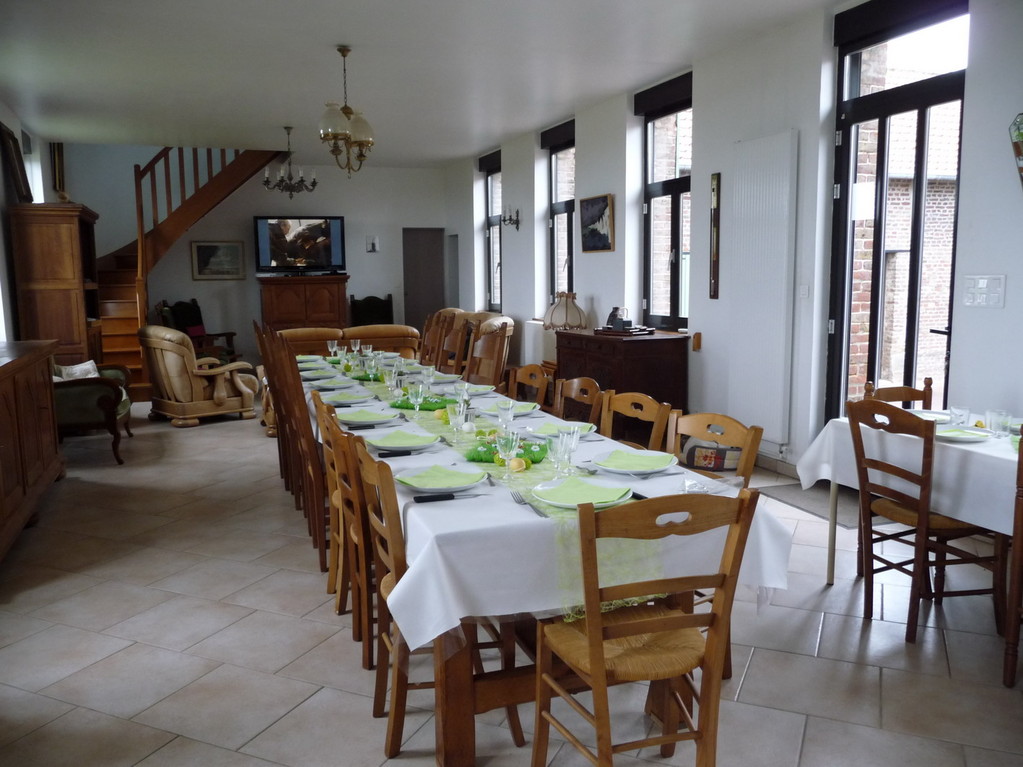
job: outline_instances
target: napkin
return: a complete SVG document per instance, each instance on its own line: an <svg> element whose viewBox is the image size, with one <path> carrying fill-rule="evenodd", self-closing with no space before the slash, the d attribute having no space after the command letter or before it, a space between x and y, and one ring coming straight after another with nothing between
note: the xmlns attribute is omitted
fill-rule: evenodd
<svg viewBox="0 0 1023 767"><path fill-rule="evenodd" d="M458 471L440 466L433 466L422 471L412 474L396 477L396 481L413 487L439 489L467 486L481 480L486 476L485 472L470 472Z"/></svg>
<svg viewBox="0 0 1023 767"><path fill-rule="evenodd" d="M942 428L937 433L938 436L958 438L982 438L990 435L976 429Z"/></svg>
<svg viewBox="0 0 1023 767"><path fill-rule="evenodd" d="M645 471L666 468L673 464L673 456L665 454L633 453L626 451L614 450L606 458L594 462L597 466L624 471Z"/></svg>
<svg viewBox="0 0 1023 767"><path fill-rule="evenodd" d="M561 424L553 422L546 422L534 430L534 433L542 435L555 435L559 433ZM572 424L580 427L580 433L585 434L593 431L597 428L591 423L581 422Z"/></svg>
<svg viewBox="0 0 1023 767"><path fill-rule="evenodd" d="M369 444L380 447L413 447L423 445L431 444L437 441L439 437L432 435L425 435L407 432L399 429L383 436L366 439Z"/></svg>
<svg viewBox="0 0 1023 767"><path fill-rule="evenodd" d="M491 385L470 385L467 390L470 395L477 395L486 393L494 391L495 387Z"/></svg>
<svg viewBox="0 0 1023 767"><path fill-rule="evenodd" d="M609 487L593 484L577 477L571 477L554 487L532 492L536 497L543 501L564 505L577 505L583 503L603 504L612 503L625 497L629 492L629 487Z"/></svg>
<svg viewBox="0 0 1023 767"><path fill-rule="evenodd" d="M387 413L376 411L372 411L365 409L358 409L338 416L338 419L346 422L369 422L386 420L398 417L396 413Z"/></svg>
<svg viewBox="0 0 1023 767"><path fill-rule="evenodd" d="M514 408L514 414L523 414L531 412L538 409L539 405L535 403L526 402L528 403L518 403ZM494 415L498 412L496 404L494 404L483 411Z"/></svg>
<svg viewBox="0 0 1023 767"><path fill-rule="evenodd" d="M344 403L356 401L366 401L370 395L365 394L344 392L337 392L322 397L323 401L329 404L340 403Z"/></svg>

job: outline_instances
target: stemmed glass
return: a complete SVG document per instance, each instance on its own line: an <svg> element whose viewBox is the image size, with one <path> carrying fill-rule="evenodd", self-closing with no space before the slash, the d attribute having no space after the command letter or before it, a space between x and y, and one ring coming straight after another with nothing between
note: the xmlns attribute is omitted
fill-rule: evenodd
<svg viewBox="0 0 1023 767"><path fill-rule="evenodd" d="M364 355L369 355L372 353L373 347L371 344L361 344L361 348Z"/></svg>
<svg viewBox="0 0 1023 767"><path fill-rule="evenodd" d="M328 349L329 355L331 357L336 357L338 348L338 339L328 339L326 344Z"/></svg>
<svg viewBox="0 0 1023 767"><path fill-rule="evenodd" d="M425 398L426 391L425 393L424 385L420 382L410 383L408 387L408 400L414 407L416 413L418 413Z"/></svg>
<svg viewBox="0 0 1023 767"><path fill-rule="evenodd" d="M349 340L350 350L356 355L358 355L361 343L361 339L354 338Z"/></svg>
<svg viewBox="0 0 1023 767"><path fill-rule="evenodd" d="M516 431L506 428L499 432L496 438L496 447L498 454L504 461L504 469L503 480L508 481L511 477L510 461L515 457L519 449L520 443L520 436Z"/></svg>
<svg viewBox="0 0 1023 767"><path fill-rule="evenodd" d="M436 371L433 366L424 366L421 372L422 378L427 388L427 391L432 391Z"/></svg>
<svg viewBox="0 0 1023 767"><path fill-rule="evenodd" d="M515 408L517 404L515 400L506 399L502 398L497 401L496 405L496 409L499 423L504 430L509 430L514 419Z"/></svg>

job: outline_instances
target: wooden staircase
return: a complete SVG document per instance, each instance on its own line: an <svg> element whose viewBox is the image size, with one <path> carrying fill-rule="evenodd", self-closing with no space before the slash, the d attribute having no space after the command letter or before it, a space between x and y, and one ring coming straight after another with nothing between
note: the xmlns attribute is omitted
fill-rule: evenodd
<svg viewBox="0 0 1023 767"><path fill-rule="evenodd" d="M145 167L135 165L135 192L138 239L97 260L103 355L104 363L125 365L132 373L131 401L149 401L151 386L137 337L137 330L149 321L148 274L170 248L192 226L282 153L275 150L226 150L169 148L160 151Z"/></svg>

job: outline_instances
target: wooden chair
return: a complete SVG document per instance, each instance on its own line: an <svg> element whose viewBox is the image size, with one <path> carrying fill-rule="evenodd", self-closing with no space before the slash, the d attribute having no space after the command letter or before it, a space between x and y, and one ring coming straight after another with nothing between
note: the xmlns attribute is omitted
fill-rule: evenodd
<svg viewBox="0 0 1023 767"><path fill-rule="evenodd" d="M61 443L67 436L90 432L97 429L105 429L112 437L112 451L118 466L124 463L119 450L121 438L120 431L122 427L128 437L134 437L130 427L131 403L128 393L131 379L130 372L126 367L119 365L95 365L96 376L55 381L53 385L54 409L57 426L58 439Z"/></svg>
<svg viewBox="0 0 1023 767"><path fill-rule="evenodd" d="M504 380L506 363L508 351L508 336L506 332L506 327L503 323L497 330L481 336L473 343L465 369L464 379L472 384L500 386ZM466 323L472 327L474 323Z"/></svg>
<svg viewBox="0 0 1023 767"><path fill-rule="evenodd" d="M189 301L178 301L171 305L165 300L157 303L155 310L160 323L186 333L191 340L197 356L214 358L224 364L238 360L241 356L235 351L234 339L237 334L233 331L212 333L206 330L201 311L197 299L193 298Z"/></svg>
<svg viewBox="0 0 1023 767"><path fill-rule="evenodd" d="M335 417L327 425L327 433L334 446L335 464L335 479L332 493L329 531L328 574L332 562L338 574L335 604L335 613L342 614L346 606L347 592L351 594L353 640L362 643L362 668L372 669L374 665L375 624L375 591L372 566L373 557L364 492L356 446L364 443L364 439L342 429Z"/></svg>
<svg viewBox="0 0 1023 767"><path fill-rule="evenodd" d="M268 356L265 350L265 330L254 320L252 324L259 354L262 362L256 369L256 374L262 385L260 394L261 398L261 423L265 428L267 437L277 437L276 419L267 368L267 360Z"/></svg>
<svg viewBox="0 0 1023 767"><path fill-rule="evenodd" d="M645 446L633 441L621 440L626 444L642 449L663 450L665 446L665 435L671 407L670 403L659 403L648 395L635 392L617 393L613 390L605 390L602 395L599 434L610 438L615 436L615 415L617 414L627 419L651 424L649 440ZM627 425L622 427L630 436L634 436L635 430Z"/></svg>
<svg viewBox="0 0 1023 767"><path fill-rule="evenodd" d="M704 443L714 443L717 447L707 446L708 453L721 454L719 448L738 448L741 452L734 470L736 476L743 478L743 487L748 487L753 471L763 431L762 427L756 426L748 427L730 416L714 413L700 413L684 415L681 410L672 410L669 416L666 443L669 451L678 456L682 464L702 474L717 479L722 479L721 475L700 467L700 461L687 461L682 454L690 452L684 447L683 439L692 438ZM717 461L709 460L704 465L714 465ZM728 469L715 469L719 471Z"/></svg>
<svg viewBox="0 0 1023 767"><path fill-rule="evenodd" d="M894 569L912 578L905 641L916 642L920 598L932 599L939 606L944 597L985 594L994 594L996 626L1002 629L1006 600L1005 567L1008 542L1005 535L994 534L994 555L983 557L954 544L959 539L976 535L991 535L991 531L930 511L935 422L917 416L891 404L874 399L863 399L846 405L856 459L860 504L858 573L864 577L864 618L872 618L874 574ZM877 435L868 441L864 437L865 429L917 438L919 457L900 465L891 463L877 447ZM947 566L976 563L994 572L992 588L945 590L945 571ZM891 541L911 547L911 555L904 559L893 558ZM898 523L899 527L874 530L875 516ZM930 583L930 569L935 569L933 589Z"/></svg>
<svg viewBox="0 0 1023 767"><path fill-rule="evenodd" d="M439 361L440 346L442 338L441 332L444 316L437 312L427 315L421 334L421 343L419 355L420 364L437 366Z"/></svg>
<svg viewBox="0 0 1023 767"><path fill-rule="evenodd" d="M461 375L465 372L466 358L473 345L478 327L477 323L467 322L458 323L454 315L445 315L441 320L441 341L435 367L438 371L443 373Z"/></svg>
<svg viewBox="0 0 1023 767"><path fill-rule="evenodd" d="M333 424L337 424L335 408L323 401L319 391L313 389L311 396L318 426L323 458L325 497L328 509L327 554L327 593L336 595L335 603L341 607L338 614L344 611L351 579L348 570L348 563L344 556L345 548L343 540L340 506L341 496L338 492L339 476L342 472L340 455L343 432L330 429Z"/></svg>
<svg viewBox="0 0 1023 767"><path fill-rule="evenodd" d="M538 403L542 409L549 411L551 409L547 403L547 393L551 381L543 367L536 363L508 369L508 396L512 399Z"/></svg>
<svg viewBox="0 0 1023 767"><path fill-rule="evenodd" d="M363 484L369 530L373 544L374 566L379 598L377 603L378 653L373 708L373 717L381 717L385 714L384 703L390 678L390 700L386 712L388 721L384 755L391 759L400 753L408 690L433 688L433 681L410 683L408 676L410 651L397 626L391 619L387 606L387 598L407 570L407 564L401 518L391 469L385 462L375 460L361 441L355 447ZM525 743L516 707L510 704L507 708L508 722L516 746ZM475 643L474 637L466 635L466 640ZM432 648L421 648L426 652L432 653Z"/></svg>
<svg viewBox="0 0 1023 767"><path fill-rule="evenodd" d="M1006 614L1004 631L1005 643L1003 666L1003 682L1006 687L1013 687L1016 682L1018 659L1018 649L1021 621L1023 617L1023 546L1017 544L1023 539L1023 452L1019 452L1017 459L1017 471L1013 529L1014 531L1009 573L1008 596L1008 609Z"/></svg>
<svg viewBox="0 0 1023 767"><path fill-rule="evenodd" d="M921 402L921 408L928 410L932 408L933 393L932 388L932 378L927 376L924 380L924 389L918 389L906 386L898 386L875 388L873 382L866 382L864 393L864 399L874 399L886 402L911 404L917 402Z"/></svg>
<svg viewBox="0 0 1023 767"><path fill-rule="evenodd" d="M706 495L675 495L649 499L596 512L591 504L579 505L579 520L585 619L567 622L563 619L540 621L537 636L537 695L532 766L545 766L551 724L595 766L612 767L614 754L659 745L662 757L673 755L676 741L695 740L697 766L710 767L715 764L722 669L726 652L734 590L758 496L757 491L741 490L738 498ZM596 541L605 538L660 540L672 536L686 536L726 527L719 566L714 573L680 574L669 572L657 579L602 587ZM626 742L612 742L612 724L607 688L615 684L650 680L646 711L656 713L662 724L660 733ZM584 744L592 739L575 735L550 709L553 693L565 699L595 730L596 750ZM571 694L553 674L555 656L566 664L592 691L592 710ZM695 612L686 608L694 590L713 591L710 611ZM604 612L601 605L618 600L635 600L639 603ZM698 668L702 672L698 683L692 673ZM676 513L686 512L686 519L677 520Z"/></svg>
<svg viewBox="0 0 1023 767"><path fill-rule="evenodd" d="M558 379L555 383L554 403L552 412L556 417L568 420L582 420L598 426L601 410L602 391L599 385L594 379L587 377L579 377L571 379Z"/></svg>
<svg viewBox="0 0 1023 767"><path fill-rule="evenodd" d="M392 324L394 320L392 294L388 293L385 298L370 295L360 299L350 296L350 318L351 326L356 326L382 324Z"/></svg>

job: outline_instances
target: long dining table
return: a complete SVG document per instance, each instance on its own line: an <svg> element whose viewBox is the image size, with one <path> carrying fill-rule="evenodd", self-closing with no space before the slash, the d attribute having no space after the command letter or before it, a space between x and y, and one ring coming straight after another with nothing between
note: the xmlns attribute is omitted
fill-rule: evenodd
<svg viewBox="0 0 1023 767"><path fill-rule="evenodd" d="M475 714L533 699L535 668L527 665L499 671L476 672L463 633L478 615L517 621L525 642L534 616L558 614L582 603L575 509L550 506L531 496L533 485L552 478L550 464L539 463L506 479L500 467L468 461L464 456L476 444L476 434L453 431L429 412L400 411L400 417L380 424L359 424L359 434L370 439L398 431L441 437L427 448L385 458L398 478L437 466L458 470L484 470L490 478L455 494L453 501L417 502L418 492L397 481L409 568L388 597L388 608L412 650L433 643L435 696L436 760L443 767L468 767L475 764ZM595 433L582 434L572 462L572 474L616 483L646 497L691 491L737 494L734 484L720 483L676 465L650 475L595 473L594 461L614 450L634 450ZM759 589L785 588L792 531L761 505L755 514L740 574L740 584ZM713 547L693 539L664 545L630 554L615 552L622 572L681 562L694 571L716 568L718 561L706 561ZM527 444L564 421L538 410L519 414L513 424ZM476 427L485 432L497 426L488 413L502 396L488 391L472 399ZM396 412L385 399L352 406L384 417ZM513 501L513 489L533 506ZM366 391L381 393L379 386L369 385Z"/></svg>

